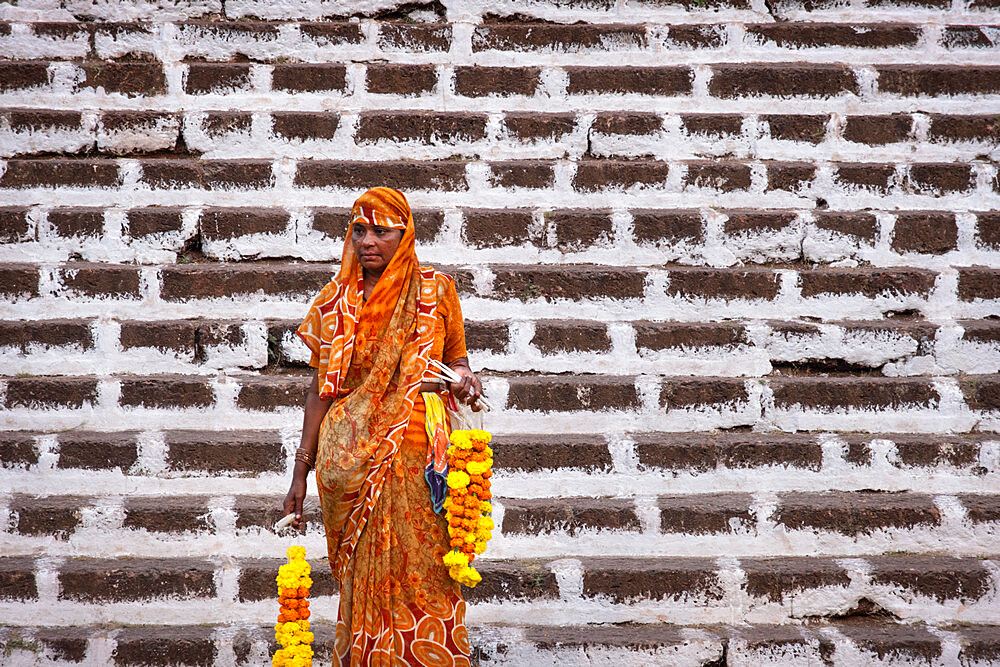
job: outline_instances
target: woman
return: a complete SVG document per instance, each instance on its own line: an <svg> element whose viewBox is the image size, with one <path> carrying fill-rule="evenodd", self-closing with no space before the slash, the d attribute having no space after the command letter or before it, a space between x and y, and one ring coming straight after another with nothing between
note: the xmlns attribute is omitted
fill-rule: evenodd
<svg viewBox="0 0 1000 667"><path fill-rule="evenodd" d="M477 409L482 386L468 365L462 316L452 278L418 264L414 246L414 224L409 206L401 191L376 187L362 195L353 206L339 275L322 289L297 332L312 352L310 364L318 369L307 394L302 437L284 510L295 515L292 526L301 527L307 472L315 464L330 563L339 586L340 599L335 649L341 665L469 665L469 643L464 621L465 602L440 559L449 548L445 516L434 512L425 469L429 456L422 391L444 390L440 383L423 381L430 358L445 362L463 378L447 387L455 397Z"/></svg>

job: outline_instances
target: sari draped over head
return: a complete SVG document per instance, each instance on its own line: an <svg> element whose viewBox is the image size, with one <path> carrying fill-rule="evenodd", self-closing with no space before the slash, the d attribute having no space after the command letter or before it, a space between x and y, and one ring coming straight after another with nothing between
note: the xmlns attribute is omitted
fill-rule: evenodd
<svg viewBox="0 0 1000 667"><path fill-rule="evenodd" d="M311 350L318 369L320 398L334 400L319 429L316 469L331 564L336 580L342 579L359 538L378 498L393 459L398 451L430 357L437 304L437 287L434 269L420 269L415 250L415 234L412 213L404 195L397 190L381 187L366 191L353 205L350 221L403 230L400 245L365 302L363 270L353 248L349 226L345 239L340 272L319 294L297 333Z"/></svg>

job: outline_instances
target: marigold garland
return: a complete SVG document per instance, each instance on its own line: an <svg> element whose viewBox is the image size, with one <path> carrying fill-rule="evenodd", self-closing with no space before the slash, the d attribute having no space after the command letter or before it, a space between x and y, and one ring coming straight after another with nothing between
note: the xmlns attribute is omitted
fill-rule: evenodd
<svg viewBox="0 0 1000 667"><path fill-rule="evenodd" d="M313 651L310 645L314 638L308 619L310 615L308 595L312 582L310 577L311 567L305 560L305 547L293 546L287 549L288 562L280 567L276 580L278 588L280 610L275 628L275 638L282 648L276 651L272 659L272 667L311 667L312 663Z"/></svg>
<svg viewBox="0 0 1000 667"><path fill-rule="evenodd" d="M461 584L474 588L482 579L480 573L470 565L477 555L484 553L493 528L490 482L493 462L493 450L488 446L492 435L483 429L453 431L450 438L451 445L448 449L448 496L444 503L449 533L451 550L442 557L442 561L449 569L450 576Z"/></svg>

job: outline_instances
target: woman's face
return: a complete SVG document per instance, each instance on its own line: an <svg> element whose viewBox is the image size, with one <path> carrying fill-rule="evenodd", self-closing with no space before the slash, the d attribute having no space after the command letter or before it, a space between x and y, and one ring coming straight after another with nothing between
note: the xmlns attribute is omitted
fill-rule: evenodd
<svg viewBox="0 0 1000 667"><path fill-rule="evenodd" d="M404 230L372 225L366 223L354 222L351 227L352 242L354 250L363 269L379 274L384 270L394 255L400 243Z"/></svg>

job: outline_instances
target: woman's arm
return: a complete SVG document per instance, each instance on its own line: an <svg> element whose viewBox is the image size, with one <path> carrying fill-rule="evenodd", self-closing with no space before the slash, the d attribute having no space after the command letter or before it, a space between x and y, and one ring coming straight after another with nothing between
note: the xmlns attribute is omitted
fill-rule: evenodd
<svg viewBox="0 0 1000 667"><path fill-rule="evenodd" d="M300 448L304 450L315 460L318 444L318 434L320 426L333 400L320 399L319 392L318 373L314 373L305 401L303 424ZM304 530L304 523L302 519L302 506L306 495L307 485L307 477L311 467L301 460L296 459L294 463L291 485L283 503L284 515L295 513L295 516L291 523L292 527Z"/></svg>
<svg viewBox="0 0 1000 667"><path fill-rule="evenodd" d="M463 377L461 383L449 383L449 389L458 401L469 404L472 410L478 412L484 408L477 400L482 394L482 386L480 380L471 370L467 357L461 357L450 362L448 366Z"/></svg>

